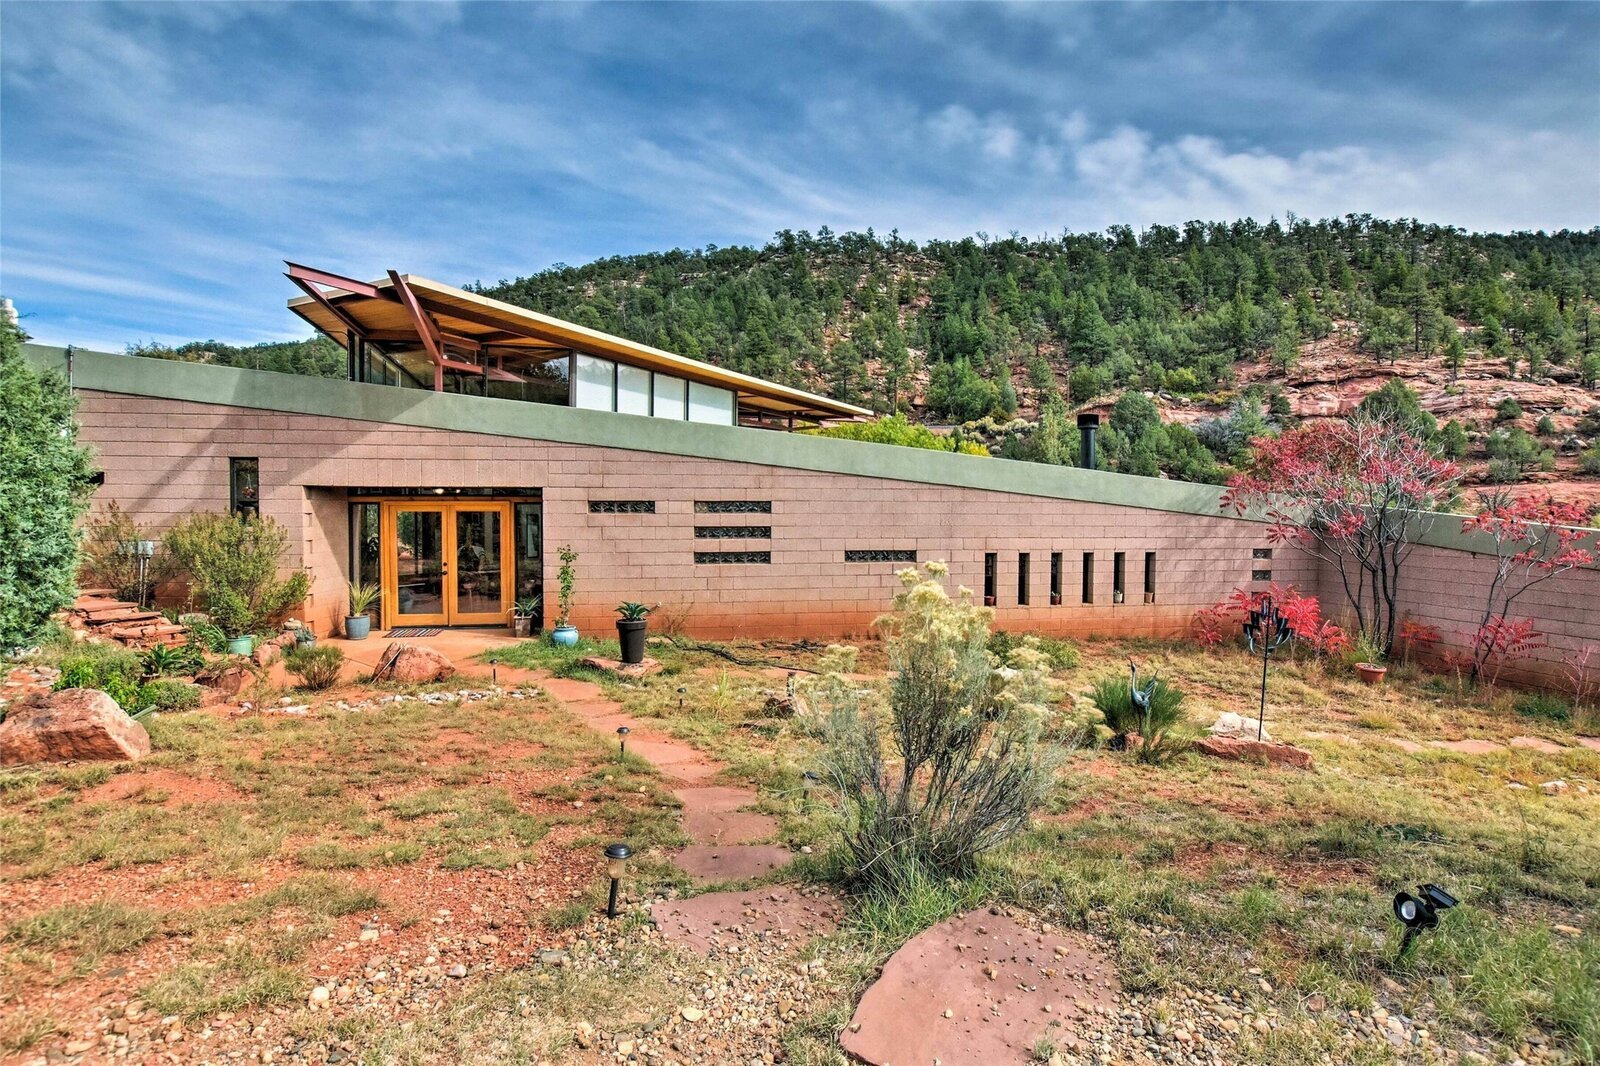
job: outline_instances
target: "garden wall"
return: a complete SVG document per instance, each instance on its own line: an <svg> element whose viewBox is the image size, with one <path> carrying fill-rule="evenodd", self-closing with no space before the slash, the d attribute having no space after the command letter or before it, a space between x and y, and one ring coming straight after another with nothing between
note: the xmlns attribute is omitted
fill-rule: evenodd
<svg viewBox="0 0 1600 1066"><path fill-rule="evenodd" d="M314 578L307 619L325 633L343 612L346 560L344 486L514 487L543 490L547 589L555 587L555 547L569 542L580 552L576 625L609 635L615 604L625 598L660 604L692 634L725 638L860 636L889 604L903 560L846 561L846 552L913 552L919 561L947 560L953 581L982 593L986 553L996 554L999 625L1061 635L1178 635L1187 631L1194 608L1214 602L1267 566L1278 580L1306 584L1313 575L1303 556L1264 561L1253 554L1266 546L1264 525L1252 521L739 462L471 433L82 390L79 413L84 439L95 446L105 478L96 503L115 501L137 520L161 526L192 510L226 510L229 457L260 458L262 512L288 526L295 547L291 565L305 566ZM696 562L697 553L768 552L771 562ZM703 508L728 501L768 503L771 513L713 513ZM590 503L649 502L654 513L595 512ZM1061 605L1050 605L1051 554L1062 554ZM767 537L707 537L709 528L767 527ZM1125 552L1124 603L1114 603L1113 576L1116 552ZM1084 552L1093 552L1092 605L1081 602ZM1146 552L1154 552L1155 603L1143 602ZM1019 553L1029 553L1028 605L1019 604Z"/></svg>

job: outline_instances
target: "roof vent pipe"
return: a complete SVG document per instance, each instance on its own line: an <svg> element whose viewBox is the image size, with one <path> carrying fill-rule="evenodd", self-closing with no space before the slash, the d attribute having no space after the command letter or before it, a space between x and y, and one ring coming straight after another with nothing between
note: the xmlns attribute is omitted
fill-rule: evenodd
<svg viewBox="0 0 1600 1066"><path fill-rule="evenodd" d="M1077 416L1077 422L1080 432L1080 449L1079 466L1085 469L1097 469L1097 459L1096 444L1100 415L1092 413L1082 413Z"/></svg>

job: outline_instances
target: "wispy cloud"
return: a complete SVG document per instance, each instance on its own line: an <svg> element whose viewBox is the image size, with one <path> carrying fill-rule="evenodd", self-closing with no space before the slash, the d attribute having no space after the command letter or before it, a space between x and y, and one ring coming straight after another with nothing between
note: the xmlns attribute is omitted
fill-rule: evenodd
<svg viewBox="0 0 1600 1066"><path fill-rule="evenodd" d="M779 228L873 228L919 238L1282 214L1402 214L1482 229L1584 227L1600 222L1600 75L1592 60L1600 5L1114 5L976 6L956 5L88 5L9 5L0 53L0 287L30 315L26 326L43 340L106 345L153 338L251 341L305 332L285 310L281 257L365 275L393 266L453 281L489 280L614 253L763 239Z"/></svg>

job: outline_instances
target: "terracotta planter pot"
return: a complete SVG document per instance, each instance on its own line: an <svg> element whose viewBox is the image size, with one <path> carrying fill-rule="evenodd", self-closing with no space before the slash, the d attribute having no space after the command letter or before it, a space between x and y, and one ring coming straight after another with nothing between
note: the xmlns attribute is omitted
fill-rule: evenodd
<svg viewBox="0 0 1600 1066"><path fill-rule="evenodd" d="M1368 685L1377 685L1382 683L1387 671L1387 667L1365 663L1356 663L1355 668L1358 677L1361 682Z"/></svg>

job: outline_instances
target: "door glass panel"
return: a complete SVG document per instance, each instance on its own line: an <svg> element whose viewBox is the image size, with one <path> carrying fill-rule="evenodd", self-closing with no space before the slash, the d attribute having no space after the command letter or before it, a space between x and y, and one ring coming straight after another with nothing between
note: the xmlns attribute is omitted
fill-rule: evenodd
<svg viewBox="0 0 1600 1066"><path fill-rule="evenodd" d="M457 510L455 514L456 554L456 614L500 614L503 609L502 591L501 524L502 515L499 510Z"/></svg>
<svg viewBox="0 0 1600 1066"><path fill-rule="evenodd" d="M418 511L398 510L396 514L396 564L398 613L404 615L442 615L444 611L443 582L443 514L439 511Z"/></svg>
<svg viewBox="0 0 1600 1066"><path fill-rule="evenodd" d="M515 600L522 600L542 595L542 566L541 505L536 503L520 503L515 506L515 561ZM542 612L536 612L536 618L542 619Z"/></svg>

